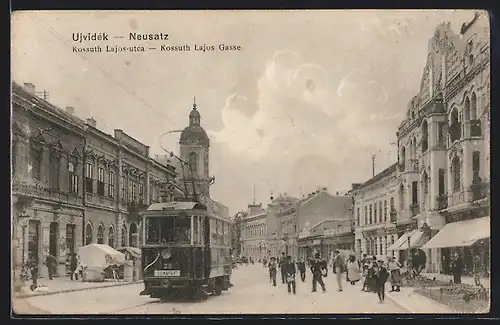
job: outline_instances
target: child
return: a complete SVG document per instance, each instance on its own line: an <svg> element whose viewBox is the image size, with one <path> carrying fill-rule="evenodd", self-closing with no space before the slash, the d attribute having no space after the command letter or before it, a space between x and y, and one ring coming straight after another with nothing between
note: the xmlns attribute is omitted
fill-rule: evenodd
<svg viewBox="0 0 500 325"><path fill-rule="evenodd" d="M385 297L385 285L388 279L389 275L389 273L384 265L384 261L379 261L378 263L374 263L373 270L374 272L375 288L379 298L379 303L384 303Z"/></svg>

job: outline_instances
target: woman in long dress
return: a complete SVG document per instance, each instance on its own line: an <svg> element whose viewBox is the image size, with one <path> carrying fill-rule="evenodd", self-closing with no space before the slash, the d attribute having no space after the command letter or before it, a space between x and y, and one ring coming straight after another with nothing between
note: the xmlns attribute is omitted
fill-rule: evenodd
<svg viewBox="0 0 500 325"><path fill-rule="evenodd" d="M388 267L390 274L390 279L391 285L392 287L391 292L395 292L393 291L399 292L402 282L402 278L400 270L401 266L401 264L400 263L396 261L395 257L391 257L389 263L388 262Z"/></svg>
<svg viewBox="0 0 500 325"><path fill-rule="evenodd" d="M361 279L361 267L360 263L356 259L354 255L350 255L347 264L347 278L349 282L353 285L358 281Z"/></svg>

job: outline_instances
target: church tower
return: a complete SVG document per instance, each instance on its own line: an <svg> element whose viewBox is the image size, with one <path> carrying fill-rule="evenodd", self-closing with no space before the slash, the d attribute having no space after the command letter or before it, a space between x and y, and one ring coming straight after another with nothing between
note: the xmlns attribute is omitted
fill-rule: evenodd
<svg viewBox="0 0 500 325"><path fill-rule="evenodd" d="M184 182L186 182L190 198L193 198L193 183L197 195L199 196L210 198L209 188L211 184L212 180L209 174L209 152L210 142L207 134L200 124L201 117L194 100L192 109L189 115L189 125L182 132L179 139L180 151L180 158L189 164L189 166L184 166L184 175L179 170L180 184L184 189Z"/></svg>

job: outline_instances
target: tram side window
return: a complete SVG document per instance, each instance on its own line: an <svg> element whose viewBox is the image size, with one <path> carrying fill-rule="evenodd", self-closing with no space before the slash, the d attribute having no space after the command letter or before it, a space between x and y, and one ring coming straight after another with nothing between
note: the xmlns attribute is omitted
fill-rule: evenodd
<svg viewBox="0 0 500 325"><path fill-rule="evenodd" d="M174 242L175 239L173 230L174 228L174 217L166 217L164 218L146 218L146 244L161 244Z"/></svg>
<svg viewBox="0 0 500 325"><path fill-rule="evenodd" d="M198 216L194 216L192 217L193 225L193 244L198 245L200 242L200 231L199 222L199 218Z"/></svg>
<svg viewBox="0 0 500 325"><path fill-rule="evenodd" d="M211 244L216 244L217 242L217 223L215 218L211 218L210 221L210 226L211 240Z"/></svg>

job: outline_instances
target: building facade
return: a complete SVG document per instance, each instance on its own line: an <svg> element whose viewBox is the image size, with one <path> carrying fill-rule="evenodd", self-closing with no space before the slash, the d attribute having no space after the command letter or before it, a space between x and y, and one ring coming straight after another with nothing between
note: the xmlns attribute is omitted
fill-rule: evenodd
<svg viewBox="0 0 500 325"><path fill-rule="evenodd" d="M436 28L434 36L430 39L428 59L422 75L420 91L409 103L406 118L400 125L397 132L399 151L398 168L400 207L400 220L408 220L409 227L424 233L425 241L430 240L448 223L481 217L489 217L489 158L490 66L489 21L486 13L477 13L471 22L464 24L459 35L453 32L449 23L443 23ZM426 248L427 260L427 272L443 272L444 264L448 264L450 252L455 248L442 247ZM467 247L460 249L469 268L472 263L472 255Z"/></svg>
<svg viewBox="0 0 500 325"><path fill-rule="evenodd" d="M12 98L12 167L13 233L16 261L18 266L25 262L30 254L37 258L43 276L48 271L42 265L49 254L54 255L59 263L57 274L64 275L68 270L68 259L80 246L92 243L108 244L113 247L139 246L141 242L139 210L149 204L161 200L170 200L183 193L175 184L176 172L173 166L162 164L150 158L148 147L119 130L115 130L113 137L99 130L94 119L82 120L75 116L73 108L60 109L37 97L33 84L18 85L14 82Z"/></svg>
<svg viewBox="0 0 500 325"><path fill-rule="evenodd" d="M267 212L262 208L262 204L257 205L253 204L248 206L248 210L242 213L241 226L241 255L256 261L269 256L270 254L267 243Z"/></svg>
<svg viewBox="0 0 500 325"><path fill-rule="evenodd" d="M388 255L393 256L394 252L390 251L390 247L398 238L397 224L399 214L397 208L399 204L397 194L399 184L397 178L397 164L393 164L364 183L354 185L351 194L354 199L355 248L356 254L360 257L364 254L385 260Z"/></svg>

